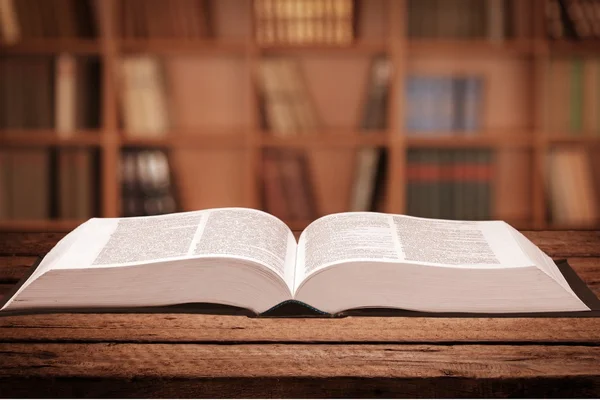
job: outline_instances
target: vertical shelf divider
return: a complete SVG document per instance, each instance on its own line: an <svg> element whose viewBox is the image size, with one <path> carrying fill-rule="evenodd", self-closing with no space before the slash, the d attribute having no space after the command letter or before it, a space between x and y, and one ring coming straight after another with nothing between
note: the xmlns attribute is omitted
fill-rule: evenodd
<svg viewBox="0 0 600 400"><path fill-rule="evenodd" d="M545 34L544 25L544 0L532 0L533 38L534 36L533 72L535 76L533 83L534 111L533 148L532 189L532 220L534 229L543 229L547 227L546 218L545 185L544 179L545 173L545 163L547 148L546 116L547 86L547 64L549 60L549 44Z"/></svg>
<svg viewBox="0 0 600 400"><path fill-rule="evenodd" d="M386 213L406 213L406 183L405 179L406 159L406 144L404 128L404 87L406 71L407 47L406 27L407 21L407 0L388 0L387 40L388 44L388 54L390 58L392 69L389 90L388 115L388 123L386 148L388 152L388 172Z"/></svg>
<svg viewBox="0 0 600 400"><path fill-rule="evenodd" d="M102 137L101 146L101 202L101 217L119 217L120 188L118 167L119 163L120 144L118 136L117 108L115 79L117 56L117 47L115 35L115 0L96 0L99 13L99 25L102 66L102 98L101 133Z"/></svg>
<svg viewBox="0 0 600 400"><path fill-rule="evenodd" d="M246 39L245 47L245 61L247 73L248 85L247 101L250 109L250 120L245 133L245 158L246 162L245 181L245 197L247 206L252 208L261 209L261 199L260 197L262 181L262 143L260 135L261 133L259 116L259 108L257 88L255 81L258 70L258 65L260 61L260 55L254 39L255 33L254 4L254 0L247 0L247 9L250 26L250 30Z"/></svg>

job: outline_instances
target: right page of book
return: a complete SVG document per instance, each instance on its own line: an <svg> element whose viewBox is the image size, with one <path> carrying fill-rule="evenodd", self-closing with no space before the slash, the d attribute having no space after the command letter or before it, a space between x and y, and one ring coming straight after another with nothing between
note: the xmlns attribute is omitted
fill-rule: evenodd
<svg viewBox="0 0 600 400"><path fill-rule="evenodd" d="M368 212L355 212L330 215L319 219L310 225L302 234L299 243L295 279L296 290L307 276L329 266L345 262L360 261L403 262L407 263L462 268L515 268L535 265L533 260L528 257L511 232L510 226L501 221L459 221L441 220Z"/></svg>

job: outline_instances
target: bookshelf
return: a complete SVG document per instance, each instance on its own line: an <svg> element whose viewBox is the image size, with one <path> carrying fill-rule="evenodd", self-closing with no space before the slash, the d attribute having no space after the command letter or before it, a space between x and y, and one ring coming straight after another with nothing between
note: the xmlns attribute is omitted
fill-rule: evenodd
<svg viewBox="0 0 600 400"><path fill-rule="evenodd" d="M481 38L409 38L406 21L409 14L409 0L359 0L355 2L357 34L353 42L341 45L319 45L265 44L254 41L253 0L209 0L214 34L207 38L169 38L159 39L123 38L118 28L124 0L95 1L98 25L98 38L71 38L23 39L13 44L0 44L2 55L72 54L98 57L102 66L100 127L96 130L76 130L68 137L62 137L53 129L27 130L0 130L0 147L11 149L33 147L94 149L99 151L99 217L120 217L121 188L118 165L122 150L137 147L162 148L178 159L174 170L187 172L176 180L178 190L183 190L182 197L197 200L182 205L186 210L217 206L262 207L261 196L262 157L266 149L303 149L312 161L311 175L320 214L347 211L356 151L367 146L387 150L387 185L384 212L403 213L407 211L407 154L410 149L489 149L496 155L494 166L503 171L493 182L494 195L492 217L506 220L522 229L566 228L547 219L547 191L543 175L547 153L554 147L565 145L600 146L600 137L589 134L574 136L548 129L545 114L549 59L554 56L598 55L598 41L577 42L546 39L543 0L524 0L517 12L520 32L514 37L498 41ZM121 122L117 73L119 60L130 55L148 55L192 64L200 77L193 84L211 95L205 97L201 89L190 100L207 123L202 126L172 126L163 137L127 137ZM451 136L443 132L416 137L407 134L405 126L407 101L404 95L407 76L414 72L452 74L478 73L483 75L485 86L482 126L473 135ZM300 63L316 108L324 122L322 129L307 135L284 138L270 135L260 126L260 93L255 81L262 58L279 55L292 57ZM385 55L392 65L386 129L366 132L359 129L370 60L377 55ZM41 220L0 220L0 230L70 230L82 220L45 219ZM303 229L310 220L285 220L294 229ZM227 117L235 114L235 122Z"/></svg>

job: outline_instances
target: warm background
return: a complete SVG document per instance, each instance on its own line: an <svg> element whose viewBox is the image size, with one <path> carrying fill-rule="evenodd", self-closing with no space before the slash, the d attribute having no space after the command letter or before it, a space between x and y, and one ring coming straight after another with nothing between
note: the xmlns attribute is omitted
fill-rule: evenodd
<svg viewBox="0 0 600 400"><path fill-rule="evenodd" d="M46 229L67 231L91 216L146 215L223 206L259 207L280 217L296 230L322 214L352 210L372 210L451 219L504 219L520 228L580 228L600 225L600 0L101 0L0 0L0 230Z"/></svg>

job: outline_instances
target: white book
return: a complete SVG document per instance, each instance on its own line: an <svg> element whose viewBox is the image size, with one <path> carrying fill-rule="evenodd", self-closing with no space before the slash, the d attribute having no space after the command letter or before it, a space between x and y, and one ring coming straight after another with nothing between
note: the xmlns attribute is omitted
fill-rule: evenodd
<svg viewBox="0 0 600 400"><path fill-rule="evenodd" d="M7 44L13 44L17 42L21 39L21 31L15 6L14 0L0 0L0 38Z"/></svg>
<svg viewBox="0 0 600 400"><path fill-rule="evenodd" d="M553 260L515 229L501 221L472 222L439 220L370 212L359 212L332 214L316 220L303 231L298 242L290 229L280 220L265 212L242 208L222 208L149 217L90 219L63 238L46 256L35 270L2 307L3 311L122 308L164 306L192 303L208 303L240 307L259 314L292 300L301 302L325 313L334 314L353 309L383 308L435 312L507 313L590 311L589 307L577 296Z"/></svg>
<svg viewBox="0 0 600 400"><path fill-rule="evenodd" d="M76 61L73 55L64 53L59 55L56 60L55 105L55 125L59 136L64 137L72 136L76 128Z"/></svg>

